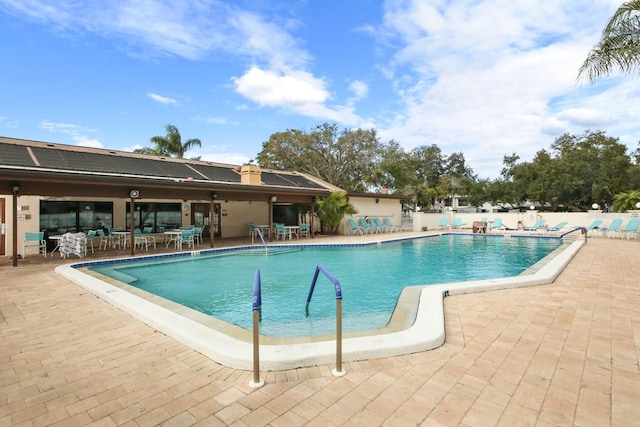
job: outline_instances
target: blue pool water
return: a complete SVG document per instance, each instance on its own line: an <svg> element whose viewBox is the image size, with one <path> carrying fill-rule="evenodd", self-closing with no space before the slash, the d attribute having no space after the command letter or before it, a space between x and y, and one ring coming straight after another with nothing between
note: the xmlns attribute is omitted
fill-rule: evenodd
<svg viewBox="0 0 640 427"><path fill-rule="evenodd" d="M378 244L322 247L318 246L302 246L270 249L266 256L263 249L228 251L199 256L95 266L90 269L126 282L141 289L250 330L252 326L252 293L255 270L260 270L262 286L262 311L261 334L283 337L322 335L335 332L335 288L322 274L318 280L309 309L309 317L305 317L305 304L316 266L322 263L340 282L343 298L343 328L344 332L377 329L387 325L402 289L409 286L516 276L560 246L560 239L459 235L443 235Z"/></svg>

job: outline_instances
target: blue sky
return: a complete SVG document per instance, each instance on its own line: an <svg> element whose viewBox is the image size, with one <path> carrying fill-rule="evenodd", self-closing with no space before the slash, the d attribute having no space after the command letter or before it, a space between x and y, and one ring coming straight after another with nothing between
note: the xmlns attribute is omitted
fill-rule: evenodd
<svg viewBox="0 0 640 427"><path fill-rule="evenodd" d="M527 161L565 132L580 134L587 130L603 130L635 150L640 140L640 78L615 74L593 85L576 83L577 71L621 0L472 0L374 1L360 0L254 1L54 0L0 0L0 48L4 59L0 80L0 135L12 137L130 151L148 145L153 135L164 135L166 124L176 125L184 139L200 138L203 148L186 153L211 161L240 164L256 157L271 134L289 129L307 129L324 122L337 123L340 128L375 128L383 143L393 139L407 150L423 145L437 144L445 155L461 151L479 178L497 178L504 156L514 152Z"/></svg>

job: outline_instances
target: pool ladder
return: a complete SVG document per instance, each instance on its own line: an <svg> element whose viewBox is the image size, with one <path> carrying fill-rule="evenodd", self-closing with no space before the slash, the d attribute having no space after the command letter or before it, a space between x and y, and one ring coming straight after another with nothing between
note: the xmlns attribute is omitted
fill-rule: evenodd
<svg viewBox="0 0 640 427"><path fill-rule="evenodd" d="M342 368L342 295L340 283L323 265L318 264L315 270L314 276L310 287L305 308L305 316L309 317L309 306L318 278L321 271L334 286L336 297L336 367L332 370L333 376L343 376L347 373ZM261 388L265 382L260 380L259 365L259 324L261 320L261 281L260 270L256 270L254 278L252 301L253 323L253 378L249 385L253 388Z"/></svg>

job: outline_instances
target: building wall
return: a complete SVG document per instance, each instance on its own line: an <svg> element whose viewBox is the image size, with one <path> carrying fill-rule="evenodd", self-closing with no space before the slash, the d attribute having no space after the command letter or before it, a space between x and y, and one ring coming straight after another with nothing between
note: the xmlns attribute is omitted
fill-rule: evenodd
<svg viewBox="0 0 640 427"><path fill-rule="evenodd" d="M350 196L349 202L354 206L358 213L350 217L357 219L363 217L374 217L383 218L388 217L393 224L401 224L402 220L402 206L399 199L392 199L364 197ZM351 234L349 226L345 218L342 222L339 233L347 235Z"/></svg>

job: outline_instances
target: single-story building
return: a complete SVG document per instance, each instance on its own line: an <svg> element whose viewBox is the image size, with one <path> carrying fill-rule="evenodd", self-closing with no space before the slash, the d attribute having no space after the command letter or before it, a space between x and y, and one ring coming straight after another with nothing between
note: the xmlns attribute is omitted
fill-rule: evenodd
<svg viewBox="0 0 640 427"><path fill-rule="evenodd" d="M248 223L271 224L276 222L294 225L309 221L314 231L320 230L313 212L314 200L341 189L313 176L295 171L266 170L251 164L242 166L196 160L154 156L113 150L82 147L4 137L0 137L0 256L14 256L14 266L21 251L24 232L43 232L47 235L111 228L129 229L149 227L155 232L189 225L202 226L212 248L216 237L249 236ZM382 194L349 194L350 200L361 215L387 216L400 221L402 197ZM307 209L298 209L306 204Z"/></svg>

